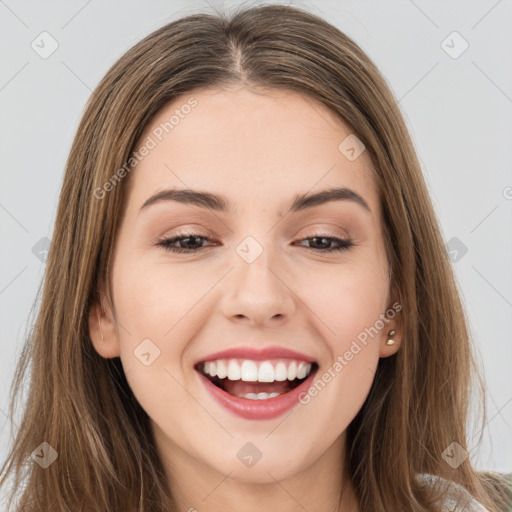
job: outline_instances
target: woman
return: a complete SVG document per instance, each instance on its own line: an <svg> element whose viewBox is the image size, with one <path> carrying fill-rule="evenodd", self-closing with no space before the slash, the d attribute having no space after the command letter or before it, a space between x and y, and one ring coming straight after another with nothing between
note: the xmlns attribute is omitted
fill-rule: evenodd
<svg viewBox="0 0 512 512"><path fill-rule="evenodd" d="M473 375L478 378L460 299L416 155L396 103L378 69L353 41L320 18L293 7L266 6L238 11L231 17L198 14L170 23L139 42L113 66L91 96L69 155L47 267L43 297L37 324L19 363L15 392L20 389L28 364L32 363L27 409L2 475L14 474L19 511L309 510L363 512L461 510L497 512L506 508L506 480L498 474L478 473L470 463L465 425Z"/></svg>

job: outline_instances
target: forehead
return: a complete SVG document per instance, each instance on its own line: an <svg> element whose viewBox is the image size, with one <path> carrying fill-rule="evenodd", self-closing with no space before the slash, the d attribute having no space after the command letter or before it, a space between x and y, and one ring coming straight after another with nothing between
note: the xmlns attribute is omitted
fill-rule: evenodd
<svg viewBox="0 0 512 512"><path fill-rule="evenodd" d="M243 88L235 88L226 90L206 89L196 90L178 97L159 111L145 129L139 140L136 151L144 152L132 173L129 203L129 208L139 208L150 195L167 188L196 189L229 197L237 210L252 205L256 208L281 207L287 198L294 197L297 193L314 192L332 187L347 187L362 195L375 213L379 208L377 194L371 172L371 164L365 152L354 160L348 159L340 148L340 144L354 136L348 126L333 112L321 103L292 91L261 89L256 92Z"/></svg>

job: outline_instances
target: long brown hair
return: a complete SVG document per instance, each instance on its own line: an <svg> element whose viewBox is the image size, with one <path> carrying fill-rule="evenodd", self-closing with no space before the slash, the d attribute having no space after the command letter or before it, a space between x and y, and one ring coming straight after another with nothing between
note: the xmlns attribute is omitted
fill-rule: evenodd
<svg viewBox="0 0 512 512"><path fill-rule="evenodd" d="M17 510L25 512L131 511L148 512L177 510L151 435L149 418L135 398L127 382L119 358L105 359L96 354L89 336L88 311L97 298L100 283L110 283L112 250L131 177L126 166L145 127L154 115L172 99L203 88L221 88L236 84L294 91L326 105L340 117L362 141L371 160L381 202L393 297L402 304L403 343L396 355L381 359L367 400L348 428L346 464L363 512L434 511L434 495L414 477L419 473L430 473L462 485L492 512L506 509L506 479L495 472L477 473L469 458L453 469L441 455L454 442L469 451L466 429L475 386L479 392L481 425L485 426L485 395L457 286L418 161L398 105L381 74L368 57L350 38L322 19L302 9L286 6L268 5L238 10L232 14L195 14L167 24L136 44L111 67L88 101L68 158L44 280L42 299L35 325L23 349L11 391L12 418L24 382L30 382L24 413L7 459L3 465L0 486L13 476L11 501L17 496ZM59 455L57 461L45 469L34 463L33 451L49 449L45 442Z"/></svg>

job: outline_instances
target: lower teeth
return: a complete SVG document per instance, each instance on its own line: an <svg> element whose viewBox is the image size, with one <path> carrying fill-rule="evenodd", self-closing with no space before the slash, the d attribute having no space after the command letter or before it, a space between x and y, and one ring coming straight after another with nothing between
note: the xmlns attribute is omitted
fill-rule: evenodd
<svg viewBox="0 0 512 512"><path fill-rule="evenodd" d="M249 393L236 395L239 397L254 400L262 400L275 397L283 393L269 393L261 392L259 393Z"/></svg>

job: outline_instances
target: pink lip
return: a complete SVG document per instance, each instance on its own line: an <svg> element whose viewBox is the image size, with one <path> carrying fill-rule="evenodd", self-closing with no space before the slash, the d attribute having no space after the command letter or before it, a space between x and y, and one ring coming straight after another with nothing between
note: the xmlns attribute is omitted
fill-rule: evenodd
<svg viewBox="0 0 512 512"><path fill-rule="evenodd" d="M262 348L243 347L233 348L211 354L200 360L195 363L224 359L249 359L258 361L283 358L294 359L311 363L315 362L315 359L301 353L288 349L276 346L272 346L268 347Z"/></svg>
<svg viewBox="0 0 512 512"><path fill-rule="evenodd" d="M215 385L199 371L198 373L201 381L212 395L216 402L228 411L245 419L254 420L266 420L275 418L285 413L299 403L299 396L307 391L311 385L317 370L313 370L306 380L292 390L275 397L262 400L253 400L231 395Z"/></svg>

